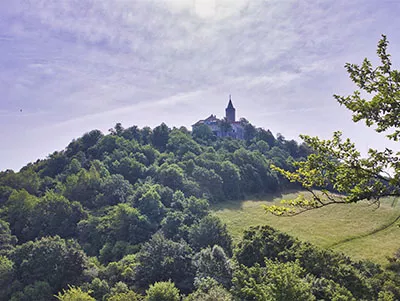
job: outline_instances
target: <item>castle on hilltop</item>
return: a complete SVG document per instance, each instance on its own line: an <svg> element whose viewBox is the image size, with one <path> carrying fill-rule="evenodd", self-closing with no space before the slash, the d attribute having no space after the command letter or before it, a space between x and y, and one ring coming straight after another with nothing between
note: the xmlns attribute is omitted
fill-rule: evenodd
<svg viewBox="0 0 400 301"><path fill-rule="evenodd" d="M192 124L192 129L202 125L207 125L216 136L221 137L230 137L236 139L244 139L244 129L242 123L236 120L236 110L233 106L231 96L229 96L229 102L227 107L225 110L226 114L224 119L219 119L214 115L212 114L207 118L203 120L200 120L193 125Z"/></svg>

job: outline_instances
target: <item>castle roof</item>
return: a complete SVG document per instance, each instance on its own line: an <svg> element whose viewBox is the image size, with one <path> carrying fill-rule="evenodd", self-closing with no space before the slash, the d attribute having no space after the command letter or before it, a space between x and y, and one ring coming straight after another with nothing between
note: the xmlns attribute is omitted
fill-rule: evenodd
<svg viewBox="0 0 400 301"><path fill-rule="evenodd" d="M193 125L194 126L198 126L202 124L213 123L219 121L219 120L216 116L216 115L211 114L210 116L205 119L201 120L200 120Z"/></svg>
<svg viewBox="0 0 400 301"><path fill-rule="evenodd" d="M228 104L227 109L234 109L231 99L230 99Z"/></svg>

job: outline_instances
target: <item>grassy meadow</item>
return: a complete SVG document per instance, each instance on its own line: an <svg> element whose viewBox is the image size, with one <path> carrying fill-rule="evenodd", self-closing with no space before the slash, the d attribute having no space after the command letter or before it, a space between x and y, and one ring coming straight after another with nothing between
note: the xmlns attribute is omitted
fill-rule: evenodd
<svg viewBox="0 0 400 301"><path fill-rule="evenodd" d="M271 214L266 214L261 205L266 204L278 203L282 199L295 198L297 193L290 193L277 196L267 196L260 198L253 198L243 201L231 201L213 205L213 214L221 218L223 222L227 224L228 229L236 242L241 238L243 231L252 226L263 225L267 224L277 229L290 234L302 240L307 241L322 247L331 249L345 253L355 259L368 259L381 264L387 264L386 257L392 255L400 246L400 220L386 228L392 222L400 215L400 203L390 198L383 200L379 209L364 203L337 205L333 205L320 209L309 211L293 217L278 217Z"/></svg>

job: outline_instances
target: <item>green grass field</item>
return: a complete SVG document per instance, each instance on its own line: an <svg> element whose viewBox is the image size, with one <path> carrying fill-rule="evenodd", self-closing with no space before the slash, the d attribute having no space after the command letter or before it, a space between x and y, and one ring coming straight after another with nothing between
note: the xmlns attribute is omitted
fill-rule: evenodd
<svg viewBox="0 0 400 301"><path fill-rule="evenodd" d="M261 205L266 204L278 203L283 198L294 198L297 193L290 193L278 197L268 196L259 199L255 198L244 201L232 201L214 205L212 209L214 214L222 219L236 242L241 238L243 231L252 226L267 224L277 229L290 234L304 241L308 241L321 247L328 248L345 253L355 259L368 259L381 264L387 264L386 257L392 255L400 246L400 220L386 229L380 230L395 220L400 214L400 203L393 204L393 199L387 199L381 202L381 206L377 209L365 203L338 205L333 205L320 209L309 211L293 217L278 217L265 213Z"/></svg>

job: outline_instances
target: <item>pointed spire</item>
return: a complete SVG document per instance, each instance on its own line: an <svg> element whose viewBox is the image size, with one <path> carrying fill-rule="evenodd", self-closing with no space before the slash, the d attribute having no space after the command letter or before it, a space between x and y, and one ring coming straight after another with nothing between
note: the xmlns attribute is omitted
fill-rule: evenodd
<svg viewBox="0 0 400 301"><path fill-rule="evenodd" d="M231 99L231 95L229 95L229 101L227 109L234 109Z"/></svg>

